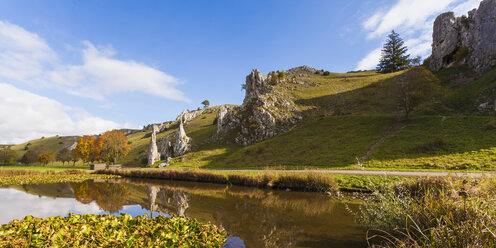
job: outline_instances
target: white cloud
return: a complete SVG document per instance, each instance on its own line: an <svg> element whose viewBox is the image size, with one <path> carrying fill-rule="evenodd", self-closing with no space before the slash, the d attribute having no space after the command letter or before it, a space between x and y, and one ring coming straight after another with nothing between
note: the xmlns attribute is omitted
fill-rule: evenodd
<svg viewBox="0 0 496 248"><path fill-rule="evenodd" d="M21 83L38 87L52 87L60 89L70 94L102 100L108 95L131 92L139 92L178 101L190 101L175 87L179 84L179 80L157 69L143 63L130 60L120 60L113 57L117 53L110 47L98 48L88 41L82 43L87 47L81 51L82 64L77 65L61 62L57 55L41 37L18 26L7 22L0 21L0 77L12 83Z"/></svg>
<svg viewBox="0 0 496 248"><path fill-rule="evenodd" d="M169 99L183 101L188 101L184 94L175 88L178 83L177 79L161 71L141 63L133 61L125 61L114 59L115 51L111 48L97 48L92 43L85 41L86 48L83 52L83 65L69 65L62 69L50 72L50 79L61 85L69 86L68 92L77 95L101 100L106 95L124 92L141 92Z"/></svg>
<svg viewBox="0 0 496 248"><path fill-rule="evenodd" d="M381 20L381 16L382 18L383 14L385 14L380 11L379 11L374 14L374 15L369 18L362 24L365 29L372 29L378 25Z"/></svg>
<svg viewBox="0 0 496 248"><path fill-rule="evenodd" d="M457 0L399 0L395 5L388 10L385 14L380 16L380 20L373 21L377 24L375 25L370 25L371 21L377 19L376 13L366 20L363 24L364 28L371 31L368 35L369 38L374 38L379 37L391 31L391 30L399 28L403 30L411 27L416 28L424 25L425 20L437 13L444 10L452 3Z"/></svg>
<svg viewBox="0 0 496 248"><path fill-rule="evenodd" d="M90 115L85 110L70 107L62 104L52 99L19 89L9 84L0 83L0 143L19 143L44 136L67 135L97 134L109 130L117 128L130 127L130 125L121 125L114 122Z"/></svg>
<svg viewBox="0 0 496 248"><path fill-rule="evenodd" d="M57 57L54 51L49 47L45 41L36 34L29 32L18 26L5 22L0 21L0 76L18 81L31 82L31 84L39 84L43 76L43 72L47 67L56 63Z"/></svg>
<svg viewBox="0 0 496 248"><path fill-rule="evenodd" d="M362 23L362 27L367 31L367 39L382 38L392 30L398 31L409 49L409 53L413 56L427 57L431 53L432 34L433 24L436 17L443 12L454 11L456 15L466 14L470 10L477 7L481 0L438 0L434 1L430 0L397 0L399 1L386 11L380 10L373 13ZM362 59L357 65L356 69L371 69L375 67L379 61L381 55L376 51L381 48L376 48Z"/></svg>
<svg viewBox="0 0 496 248"><path fill-rule="evenodd" d="M372 51L363 58L358 64L356 68L356 70L365 70L372 69L376 67L381 56L381 49L383 48L378 48Z"/></svg>
<svg viewBox="0 0 496 248"><path fill-rule="evenodd" d="M458 16L464 15L467 16L468 11L469 11L475 8L478 8L479 4L480 4L481 0L469 0L465 2L464 2L453 8L453 11L457 17Z"/></svg>
<svg viewBox="0 0 496 248"><path fill-rule="evenodd" d="M19 26L0 20L0 83L0 101L0 143L18 143L43 136L95 134L115 128L130 127L130 124L121 125L92 115L82 109L66 106L52 99L17 88L12 85L27 87L31 90L40 89L57 89L70 94L94 99L103 100L109 95L135 92L139 92L172 100L183 101L190 101L175 87L179 84L179 80L158 69L133 60L122 60L115 58L116 52L110 47L97 47L88 41L84 41L85 49L80 49L82 64L65 63L42 37ZM115 105L111 102L102 102L101 106L109 108Z"/></svg>

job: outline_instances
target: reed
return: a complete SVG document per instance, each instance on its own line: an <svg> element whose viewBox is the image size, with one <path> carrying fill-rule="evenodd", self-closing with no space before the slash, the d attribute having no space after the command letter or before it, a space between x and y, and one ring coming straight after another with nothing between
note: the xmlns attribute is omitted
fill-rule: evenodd
<svg viewBox="0 0 496 248"><path fill-rule="evenodd" d="M361 212L360 221L372 230L368 234L369 245L383 247L496 247L496 209L494 192L485 190L488 185L494 185L494 179L471 179L439 178L437 179L422 179L401 183L387 190L377 194L378 199L374 202L366 202Z"/></svg>
<svg viewBox="0 0 496 248"><path fill-rule="evenodd" d="M315 173L304 173L300 174L290 173L266 173L262 175L255 175L233 174L225 175L209 171L195 170L161 169L141 169L129 170L110 169L106 170L99 170L94 173L117 175L124 177L175 180L235 185L263 188L271 188L284 190L318 192L336 192L338 189L338 185L330 175L322 175Z"/></svg>

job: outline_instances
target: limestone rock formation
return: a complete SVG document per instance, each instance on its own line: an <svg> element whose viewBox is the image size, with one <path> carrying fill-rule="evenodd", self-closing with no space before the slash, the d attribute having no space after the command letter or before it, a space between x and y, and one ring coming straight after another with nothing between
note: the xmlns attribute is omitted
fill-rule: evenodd
<svg viewBox="0 0 496 248"><path fill-rule="evenodd" d="M183 124L182 117L180 120L179 130L177 132L176 137L176 141L174 144L173 148L173 152L175 157L183 155L191 150L191 146L190 141L191 143L191 138L187 136L184 129Z"/></svg>
<svg viewBox="0 0 496 248"><path fill-rule="evenodd" d="M455 63L464 64L469 66L479 73L487 70L496 64L496 0L483 0L480 4L478 9L471 10L467 16L455 17L453 12L444 13L437 17L434 23L433 35L432 54L429 67L434 71L450 67Z"/></svg>
<svg viewBox="0 0 496 248"><path fill-rule="evenodd" d="M170 135L168 136L163 137L158 141L158 145L160 148L160 154L162 158L173 157L173 150L170 139L171 138Z"/></svg>
<svg viewBox="0 0 496 248"><path fill-rule="evenodd" d="M149 146L148 155L148 161L147 165L150 166L154 164L155 162L160 160L160 154L158 151L157 145L156 142L156 135L159 130L157 125L153 125L152 128L151 138Z"/></svg>
<svg viewBox="0 0 496 248"><path fill-rule="evenodd" d="M172 135L167 135L169 136L162 137L158 142L158 146L160 149L160 155L163 160L163 162L159 164L158 168L169 166L171 159L174 155L173 152L173 148L170 140Z"/></svg>
<svg viewBox="0 0 496 248"><path fill-rule="evenodd" d="M264 75L255 68L246 78L246 94L242 106L232 107L222 106L219 108L217 121L218 129L213 138L220 141L228 134L233 134L235 143L242 145L248 145L262 141L284 132L288 130L293 125L302 119L301 113L297 108L293 100L288 94L283 92L277 85L284 84L284 80L278 79L275 72Z"/></svg>
<svg viewBox="0 0 496 248"><path fill-rule="evenodd" d="M177 122L179 123L180 119L182 119L184 125L188 124L189 123L196 118L201 115L211 113L215 110L212 108L203 108L205 109L192 110L194 111L183 110L183 112L177 116L176 121Z"/></svg>

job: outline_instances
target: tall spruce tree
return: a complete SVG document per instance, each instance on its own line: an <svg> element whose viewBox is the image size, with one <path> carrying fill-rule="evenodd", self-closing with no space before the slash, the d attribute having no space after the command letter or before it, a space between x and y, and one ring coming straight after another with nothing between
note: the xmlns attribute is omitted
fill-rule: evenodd
<svg viewBox="0 0 496 248"><path fill-rule="evenodd" d="M408 48L404 45L404 41L401 38L398 33L393 30L388 36L387 40L383 47L380 61L377 67L377 70L382 73L389 73L394 72L408 68L410 63L409 54L407 54Z"/></svg>

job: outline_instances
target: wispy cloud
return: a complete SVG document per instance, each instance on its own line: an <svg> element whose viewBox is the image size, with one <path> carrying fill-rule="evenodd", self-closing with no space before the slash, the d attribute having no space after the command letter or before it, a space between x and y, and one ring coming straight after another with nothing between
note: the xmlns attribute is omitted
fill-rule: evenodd
<svg viewBox="0 0 496 248"><path fill-rule="evenodd" d="M171 100L182 101L190 101L176 86L181 82L174 77L158 69L134 60L124 60L115 58L116 52L111 46L103 47L96 46L87 40L83 42L85 48L75 51L81 54L81 64L65 63L42 37L19 26L0 20L0 143L18 143L43 136L95 134L115 128L132 127L128 124L120 124L91 115L83 109L64 105L57 101L22 89L27 87L31 90L46 89L57 89L67 93L87 98L102 100L111 95L133 92L139 92ZM113 106L111 102L103 101L101 105L107 107Z"/></svg>
<svg viewBox="0 0 496 248"><path fill-rule="evenodd" d="M108 95L131 92L140 92L172 100L183 101L190 101L181 91L176 88L180 81L176 78L154 67L132 60L121 60L115 58L116 51L110 47L98 47L87 41L83 41L85 48L80 51L82 60L82 64L65 63L59 59L57 53L49 46L47 42L38 35L28 31L19 26L6 22L0 21L0 77L9 82L25 84L38 87L53 87L78 96L102 100Z"/></svg>
<svg viewBox="0 0 496 248"><path fill-rule="evenodd" d="M87 40L82 43L87 47L83 51L83 65L68 65L63 68L49 72L49 78L54 82L67 88L69 93L80 96L102 100L105 95L115 94L125 92L141 92L173 100L184 101L189 101L182 92L174 87L180 82L175 78L159 70L142 63L131 60L125 61L112 58L117 53L110 47L97 47Z"/></svg>
<svg viewBox="0 0 496 248"><path fill-rule="evenodd" d="M19 143L44 136L67 135L98 134L105 131L117 128L132 127L129 123L123 125L97 117L91 115L84 110L64 105L59 102L52 99L19 89L12 85L4 83L0 83L0 143Z"/></svg>
<svg viewBox="0 0 496 248"><path fill-rule="evenodd" d="M477 7L481 0L438 0L434 1L430 0L399 0L391 7L385 11L379 10L371 14L366 20L362 22L362 26L366 32L366 36L368 40L380 38L382 40L392 30L399 32L404 39L411 55L425 57L429 55L431 50L433 24L436 17L440 14L447 11L453 11L458 15L466 14L470 10ZM381 48L376 48L365 56L357 65L357 69L370 69L376 66L381 56L376 52Z"/></svg>
<svg viewBox="0 0 496 248"><path fill-rule="evenodd" d="M360 61L359 62L357 68L359 70L363 70L372 69L376 67L380 58L381 54L381 48L378 48L372 51L368 54Z"/></svg>
<svg viewBox="0 0 496 248"><path fill-rule="evenodd" d="M36 85L42 82L44 70L45 70L54 65L57 61L57 55L47 44L43 39L36 34L27 31L20 27L10 23L0 21L0 76L17 81L30 82L31 85Z"/></svg>

